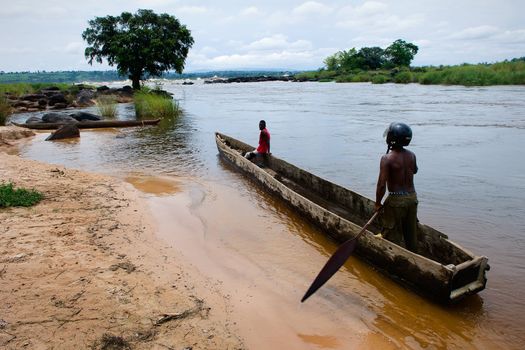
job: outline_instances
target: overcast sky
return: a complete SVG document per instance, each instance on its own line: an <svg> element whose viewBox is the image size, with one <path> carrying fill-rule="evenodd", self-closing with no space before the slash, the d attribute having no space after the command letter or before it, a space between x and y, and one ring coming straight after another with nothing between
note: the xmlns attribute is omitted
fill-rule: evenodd
<svg viewBox="0 0 525 350"><path fill-rule="evenodd" d="M0 0L0 71L75 70L107 70L110 66L97 64L89 65L83 55L86 44L81 37L89 19L111 15L118 15L124 11L134 12L138 9L151 9L158 13L167 13L175 16L191 30L195 43L187 59L185 71L276 68L287 69L316 69L323 66L323 59L339 50L376 46L384 48L399 38L419 45L419 51L412 65L429 65L491 62L525 56L525 0L519 0L347 0L317 1L291 0L221 1L179 0L81 0Z"/></svg>

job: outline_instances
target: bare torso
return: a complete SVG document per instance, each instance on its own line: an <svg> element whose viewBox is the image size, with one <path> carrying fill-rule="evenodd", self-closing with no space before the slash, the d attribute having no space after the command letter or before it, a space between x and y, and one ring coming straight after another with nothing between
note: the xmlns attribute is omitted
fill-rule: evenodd
<svg viewBox="0 0 525 350"><path fill-rule="evenodd" d="M414 182L413 179L414 175L417 171L416 157L411 151L403 149L401 150L393 150L388 154L384 155L383 158L386 158L387 176L387 187L390 192L415 192Z"/></svg>
<svg viewBox="0 0 525 350"><path fill-rule="evenodd" d="M392 149L392 151L382 156L380 164L380 170L376 192L376 207L379 207L381 200L384 195L387 187L389 192L415 192L415 188L413 178L418 171L415 154L408 150L402 148L400 149Z"/></svg>

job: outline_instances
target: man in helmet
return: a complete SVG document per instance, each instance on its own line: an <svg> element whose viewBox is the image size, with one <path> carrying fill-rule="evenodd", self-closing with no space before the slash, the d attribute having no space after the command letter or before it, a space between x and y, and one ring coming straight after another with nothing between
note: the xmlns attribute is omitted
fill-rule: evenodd
<svg viewBox="0 0 525 350"><path fill-rule="evenodd" d="M418 202L413 180L413 176L418 172L415 154L405 148L410 142L412 138L412 131L407 124L394 122L385 131L386 141L388 146L387 153L381 157L380 170L376 190L376 198L375 205L376 209L381 208L381 202L388 188L389 194L383 205L382 222L383 229L382 233L383 237L399 245L403 242L405 247L413 252L417 252L417 206Z"/></svg>
<svg viewBox="0 0 525 350"><path fill-rule="evenodd" d="M259 123L260 134L259 137L259 145L255 151L245 153L245 157L250 160L258 155L265 157L270 153L270 134L266 128L266 124L265 120L261 120Z"/></svg>

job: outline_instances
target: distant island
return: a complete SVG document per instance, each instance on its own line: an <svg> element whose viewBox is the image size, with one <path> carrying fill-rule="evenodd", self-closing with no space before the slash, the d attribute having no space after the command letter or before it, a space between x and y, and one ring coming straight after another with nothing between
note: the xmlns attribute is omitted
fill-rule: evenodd
<svg viewBox="0 0 525 350"><path fill-rule="evenodd" d="M417 83L425 85L452 85L475 86L508 85L525 85L525 57L522 57L495 63L465 64L449 66L398 67L390 69L376 69L372 70L362 69L334 70L323 68L317 70L295 74L294 78L299 81L313 81L328 82L332 81L340 83L355 82L370 82L374 84L395 83L400 84Z"/></svg>

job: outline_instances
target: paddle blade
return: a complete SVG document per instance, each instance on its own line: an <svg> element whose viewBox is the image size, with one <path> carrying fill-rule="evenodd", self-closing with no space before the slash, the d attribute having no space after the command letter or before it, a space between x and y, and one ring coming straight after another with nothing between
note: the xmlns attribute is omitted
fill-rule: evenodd
<svg viewBox="0 0 525 350"><path fill-rule="evenodd" d="M319 289L322 286L333 276L346 261L355 249L357 241L356 237L349 240L342 244L337 250L330 258L321 270L301 300L303 302Z"/></svg>

